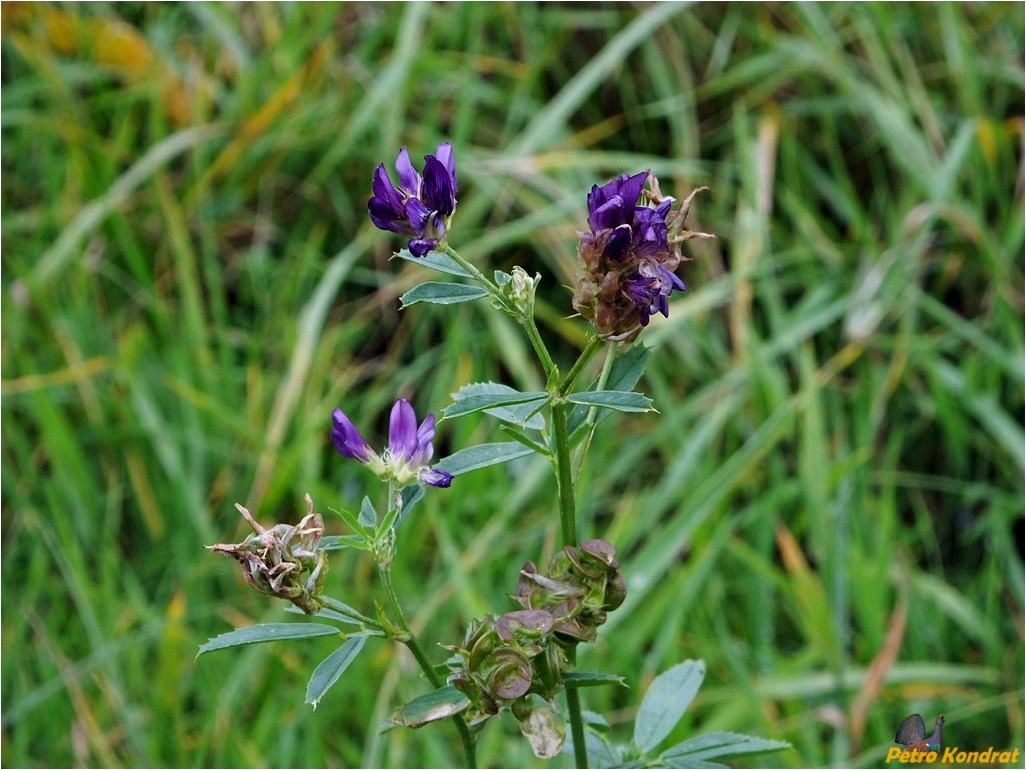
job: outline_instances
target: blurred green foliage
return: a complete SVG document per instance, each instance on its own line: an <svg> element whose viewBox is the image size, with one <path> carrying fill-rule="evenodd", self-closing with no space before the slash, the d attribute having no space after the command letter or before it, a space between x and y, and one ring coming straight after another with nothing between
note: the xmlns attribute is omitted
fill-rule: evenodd
<svg viewBox="0 0 1026 770"><path fill-rule="evenodd" d="M1023 747L1023 4L71 4L4 4L2 49L2 577L3 763L8 766L455 766L462 756L450 725L377 734L395 705L427 690L409 657L383 642L370 645L315 711L302 704L307 677L333 644L319 639L194 657L199 643L236 625L287 618L202 545L237 540L245 528L231 504L242 501L264 522L299 520L309 491L320 508L357 505L372 478L327 443L330 410L338 404L379 444L395 397L437 414L461 384L491 379L524 389L541 386L518 328L484 303L398 310L397 297L430 273L387 257L400 241L372 229L365 213L372 169L406 143L416 159L452 138L462 186L451 242L485 270L520 265L545 277L539 291L542 332L566 367L586 335L568 300L589 186L649 167L670 195L710 186L696 201L694 226L721 236L692 246L680 272L690 290L642 335L655 357L641 385L661 414L618 417L601 425L579 489L581 530L616 543L631 594L580 661L584 669L624 674L631 687L586 690L585 707L608 715L622 741L651 677L686 657L706 660L706 683L673 739L701 730L736 730L792 742L795 750L751 759L783 766L878 765L907 713L946 714L945 742L967 749ZM433 490L403 531L395 582L428 646L459 640L470 617L514 608L508 597L524 560L545 561L559 542L552 479L539 460L461 476L449 492ZM326 590L368 613L377 589L369 560L341 553L332 563ZM486 730L478 755L489 767L535 764L513 723ZM494 420L479 416L440 424L441 454L498 437Z"/></svg>

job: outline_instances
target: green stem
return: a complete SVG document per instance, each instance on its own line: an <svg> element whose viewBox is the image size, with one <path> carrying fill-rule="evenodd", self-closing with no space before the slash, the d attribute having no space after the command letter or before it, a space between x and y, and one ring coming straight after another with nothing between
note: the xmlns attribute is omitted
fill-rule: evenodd
<svg viewBox="0 0 1026 770"><path fill-rule="evenodd" d="M581 707L579 691L577 688L566 688L566 698L574 749L576 768L588 768L588 762L583 721L581 714ZM568 664L576 669L576 646L567 652Z"/></svg>
<svg viewBox="0 0 1026 770"><path fill-rule="evenodd" d="M553 386L558 378L558 370L542 339L533 317L529 315L525 317L518 315L519 319L524 327L528 337L541 363L549 386Z"/></svg>
<svg viewBox="0 0 1026 770"><path fill-rule="evenodd" d="M552 427L555 452L554 456L559 498L559 508L563 545L575 545L577 541L576 530L575 494L570 455L568 421L569 403L563 402L552 404Z"/></svg>
<svg viewBox="0 0 1026 770"><path fill-rule="evenodd" d="M378 570L392 609L404 637L401 641L407 646L431 684L437 690L445 684L434 668L411 628L405 616L392 583L389 566L378 563ZM452 717L460 735L466 758L468 768L476 768L476 749L473 736L467 724L460 714Z"/></svg>
<svg viewBox="0 0 1026 770"><path fill-rule="evenodd" d="M523 326L539 360L542 364L547 381L551 384L557 375L557 368L542 339L533 318L524 314L502 294L498 287L491 281L472 264L450 246L446 245L444 252L455 261L477 281L501 307L516 318Z"/></svg>
<svg viewBox="0 0 1026 770"><path fill-rule="evenodd" d="M589 411L585 423L588 429L588 433L577 452L574 473L575 478L579 475L594 435L597 423L598 407L592 407ZM597 391L605 388L617 353L617 343L610 343L607 350L607 355L596 386Z"/></svg>
<svg viewBox="0 0 1026 770"><path fill-rule="evenodd" d="M507 299L493 282L487 279L476 267L447 245L444 251L483 287L500 306L516 318L524 328L544 372L548 389L553 398L551 403L552 419L552 435L555 446L554 462L559 494L559 506L562 537L565 546L577 544L575 512L575 499L568 426L569 405L563 398L571 389L578 376L601 343L597 338L591 338L563 381L559 383L559 371L542 338L532 314L522 311ZM575 760L578 768L587 768L587 757L579 693L573 688L566 688L567 707L574 744ZM568 661L572 668L576 666L576 648L568 651Z"/></svg>
<svg viewBox="0 0 1026 770"><path fill-rule="evenodd" d="M555 466L559 495L559 506L562 537L564 545L575 545L577 541L575 510L575 495L571 464L568 425L569 404L565 402L552 404L552 420L553 438L555 445ZM576 767L581 768L588 768L580 699L579 694L575 688L566 688L567 709L573 738ZM572 669L576 667L576 647L567 652L568 662Z"/></svg>
<svg viewBox="0 0 1026 770"><path fill-rule="evenodd" d="M585 347L565 377L560 387L560 394L564 396L570 392L577 378L585 366L603 343L598 337L590 337Z"/></svg>
<svg viewBox="0 0 1026 770"><path fill-rule="evenodd" d="M516 310L505 297L494 283L490 280L472 263L466 259L450 246L446 244L445 249L445 253L455 261L476 281L500 304L500 306L509 310L515 312Z"/></svg>

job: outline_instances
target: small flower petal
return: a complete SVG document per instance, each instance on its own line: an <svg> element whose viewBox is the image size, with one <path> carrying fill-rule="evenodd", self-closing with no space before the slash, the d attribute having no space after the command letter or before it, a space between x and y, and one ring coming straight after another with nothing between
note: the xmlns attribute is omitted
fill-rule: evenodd
<svg viewBox="0 0 1026 770"><path fill-rule="evenodd" d="M404 145L399 152L396 160L395 167L399 176L401 190L409 197L417 197L420 192L420 185L421 181L420 176L414 168L410 160L407 148Z"/></svg>
<svg viewBox="0 0 1026 770"><path fill-rule="evenodd" d="M649 175L647 170L629 177L625 174L620 178L621 182L618 193L625 203L625 204L633 209L639 198Z"/></svg>
<svg viewBox="0 0 1026 770"><path fill-rule="evenodd" d="M451 473L435 468L424 467L418 473L418 480L424 483L437 487L446 488L450 487L453 477Z"/></svg>
<svg viewBox="0 0 1026 770"><path fill-rule="evenodd" d="M419 238L424 235L426 222L431 214L431 210L419 198L410 198L406 203L405 209L406 217L413 232Z"/></svg>
<svg viewBox="0 0 1026 770"><path fill-rule="evenodd" d="M628 222L623 199L618 195L614 195L592 211L588 218L589 225L594 233L604 229L612 229Z"/></svg>
<svg viewBox="0 0 1026 770"><path fill-rule="evenodd" d="M614 229L610 235L603 252L603 257L614 262L619 262L626 256L631 244L633 237L631 225L625 224Z"/></svg>
<svg viewBox="0 0 1026 770"><path fill-rule="evenodd" d="M408 222L402 197L392 184L382 163L375 171L372 183L373 196L368 202L368 209L371 220L379 229L395 232L406 235L412 235Z"/></svg>
<svg viewBox="0 0 1026 770"><path fill-rule="evenodd" d="M423 188L421 197L430 209L445 217L453 213L455 206L455 192L452 179L446 167L436 157L428 155L425 160Z"/></svg>
<svg viewBox="0 0 1026 770"><path fill-rule="evenodd" d="M450 180L453 193L458 192L455 158L452 148L452 141L441 144L437 147L435 155L446 169Z"/></svg>
<svg viewBox="0 0 1026 770"><path fill-rule="evenodd" d="M353 424L340 408L335 408L332 414L333 428L329 434L337 450L345 457L358 460L365 463L371 461L376 455Z"/></svg>
<svg viewBox="0 0 1026 770"><path fill-rule="evenodd" d="M408 462L412 459L417 448L417 434L416 415L410 402L404 399L399 399L394 405L390 415L389 430L389 452L392 458L401 458Z"/></svg>
<svg viewBox="0 0 1026 770"><path fill-rule="evenodd" d="M426 465L430 460L433 455L433 439L435 432L435 419L434 414L428 414L417 430L416 439L416 450L412 459L413 465Z"/></svg>
<svg viewBox="0 0 1026 770"><path fill-rule="evenodd" d="M428 253L436 249L437 245L437 239L415 239L408 241L407 247L414 257L421 258L425 257Z"/></svg>
<svg viewBox="0 0 1026 770"><path fill-rule="evenodd" d="M674 273L663 265L660 265L661 276L666 286L667 282L674 289L681 291L687 290L683 281ZM667 296L671 291L666 291Z"/></svg>

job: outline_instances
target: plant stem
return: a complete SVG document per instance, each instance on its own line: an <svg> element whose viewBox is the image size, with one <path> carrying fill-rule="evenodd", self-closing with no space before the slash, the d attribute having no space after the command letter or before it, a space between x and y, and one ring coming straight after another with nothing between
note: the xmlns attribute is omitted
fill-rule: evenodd
<svg viewBox="0 0 1026 770"><path fill-rule="evenodd" d="M555 446L555 466L559 495L559 505L561 528L564 545L575 545L577 541L575 510L575 494L571 464L568 425L568 416L569 404L565 402L552 404L552 427ZM581 769L588 766L579 692L573 688L566 688L567 708L573 740L576 766ZM571 648L567 654L568 662L573 669L576 665L576 648Z"/></svg>
<svg viewBox="0 0 1026 770"><path fill-rule="evenodd" d="M585 458L588 452L596 429L598 408L592 406L584 424L588 426L588 432L576 454L574 477L579 476ZM601 390L605 388L617 353L617 343L610 343L607 349L607 354L595 390Z"/></svg>
<svg viewBox="0 0 1026 770"><path fill-rule="evenodd" d="M379 563L378 570L393 612L405 638L401 640L411 652L429 681L436 690L443 687L444 683L437 673L408 623L392 583L390 570L387 565ZM468 768L477 768L475 742L468 726L461 715L457 714L452 717L462 740Z"/></svg>
<svg viewBox="0 0 1026 770"><path fill-rule="evenodd" d="M566 700L574 748L575 762L577 768L588 768L588 762L583 723L581 712L580 694L577 688L566 688ZM576 668L576 646L567 652L568 663L571 667Z"/></svg>
<svg viewBox="0 0 1026 770"><path fill-rule="evenodd" d="M555 453L554 457L559 499L559 508L563 545L575 545L577 540L576 531L575 495L570 458L568 419L569 404L565 403L552 404L552 431Z"/></svg>
<svg viewBox="0 0 1026 770"><path fill-rule="evenodd" d="M532 313L523 311L507 299L493 282L489 280L471 263L466 260L453 248L447 245L444 251L490 294L498 305L515 317L523 326L545 374L548 390L551 395L552 435L555 446L554 462L559 494L559 507L563 545L573 545L577 543L575 512L575 498L568 426L568 414L570 406L564 399L584 367L601 344L597 338L591 338L563 381L559 383L559 371L546 346L537 327ZM566 688L567 707L573 738L576 767L587 768L587 757L579 693L573 688ZM566 654L571 668L576 666L576 647ZM402 614L394 600L393 606L400 619ZM466 729L461 718L460 723Z"/></svg>
<svg viewBox="0 0 1026 770"><path fill-rule="evenodd" d="M565 377L560 387L560 394L565 396L570 392L577 378L582 370L602 344L602 341L596 337L590 337L585 347Z"/></svg>

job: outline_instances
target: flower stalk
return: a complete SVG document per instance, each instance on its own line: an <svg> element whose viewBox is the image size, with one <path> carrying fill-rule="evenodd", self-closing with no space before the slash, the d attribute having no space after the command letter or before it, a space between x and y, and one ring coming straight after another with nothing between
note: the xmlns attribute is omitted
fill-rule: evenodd
<svg viewBox="0 0 1026 770"><path fill-rule="evenodd" d="M576 517L575 494L570 455L568 420L569 403L564 402L552 405L552 434L556 452L554 458L557 482L561 531L564 547L576 543ZM587 768L588 764L579 694L575 688L566 688L566 699L568 715L574 747L575 763L578 768ZM568 663L572 669L576 664L576 646L571 646L567 651Z"/></svg>
<svg viewBox="0 0 1026 770"><path fill-rule="evenodd" d="M525 314L502 293L500 289L471 263L450 246L446 245L445 252L465 270L487 291L492 298L500 307L518 320L524 328L535 352L543 368L547 382L551 385L558 377L558 370L542 338L532 315Z"/></svg>
<svg viewBox="0 0 1026 770"><path fill-rule="evenodd" d="M378 566L379 575L402 636L400 640L411 652L434 689L442 688L445 683L437 673L412 629L403 611L391 579L391 570L387 563L379 561ZM477 768L476 749L473 735L463 717L458 714L451 717L459 733L468 768Z"/></svg>

